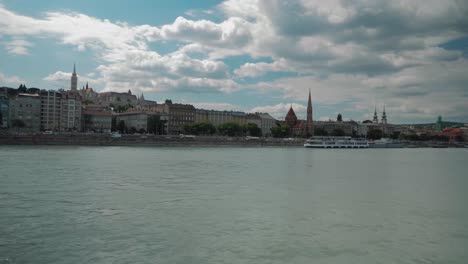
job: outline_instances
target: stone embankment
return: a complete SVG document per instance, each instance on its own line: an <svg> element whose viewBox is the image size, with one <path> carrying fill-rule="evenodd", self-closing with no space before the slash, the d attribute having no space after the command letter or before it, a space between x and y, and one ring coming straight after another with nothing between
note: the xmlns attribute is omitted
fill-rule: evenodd
<svg viewBox="0 0 468 264"><path fill-rule="evenodd" d="M210 136L185 137L164 135L123 135L119 138L115 138L107 134L35 134L31 135L0 135L0 145L56 145L111 146L260 146L273 146L296 147L303 146L304 139L287 139L265 138L230 137Z"/></svg>

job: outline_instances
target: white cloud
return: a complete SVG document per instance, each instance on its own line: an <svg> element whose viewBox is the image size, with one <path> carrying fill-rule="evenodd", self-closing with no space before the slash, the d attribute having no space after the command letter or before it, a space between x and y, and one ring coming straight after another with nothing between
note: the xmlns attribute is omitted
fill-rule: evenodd
<svg viewBox="0 0 468 264"><path fill-rule="evenodd" d="M286 61L284 59L280 59L280 60L270 63L266 63L262 62L258 63L247 63L243 65L238 69L237 69L233 72L237 75L236 76L241 78L248 77L257 77L262 75L267 72L273 72L292 71L292 68L288 66Z"/></svg>
<svg viewBox="0 0 468 264"><path fill-rule="evenodd" d="M359 0L355 1L277 0L226 0L214 8L222 11L225 19L218 22L179 17L172 23L157 27L149 25L133 25L96 18L79 13L49 12L38 18L19 15L0 5L0 34L13 41L2 43L9 53L27 55L34 38L50 38L80 50L90 50L101 65L97 69L97 76L89 76L102 83L103 90L180 91L199 93L227 93L241 89L242 78L250 78L248 87L267 95L273 92L282 94L284 98L305 101L307 90L312 89L313 100L325 105L362 113L376 104L386 103L395 118L402 120L413 118L427 118L436 114L468 118L465 103L467 96L465 70L468 66L462 51L446 50L439 45L468 35L468 2L453 0L375 1ZM150 42L169 41L180 48L176 52L162 55L151 48ZM220 60L238 54L248 59L237 69L231 69L230 63ZM269 72L297 72L297 77L273 79L259 77ZM272 62L250 62L251 58L268 60ZM47 76L49 82L61 76Z"/></svg>
<svg viewBox="0 0 468 264"><path fill-rule="evenodd" d="M195 21L186 19L182 17L178 17L173 24L165 25L161 27L161 36L167 39L173 39L188 42L194 42L211 47L236 48L240 48L246 45L251 40L252 36L249 30L249 22L246 21L240 18L232 17L218 24L207 20L201 20Z"/></svg>
<svg viewBox="0 0 468 264"><path fill-rule="evenodd" d="M43 80L48 81L55 84L58 87L66 89L69 89L71 84L71 79L72 73L70 72L57 71L57 72L51 74L43 78ZM93 87L102 85L102 80L92 78L88 74L84 75L78 75L80 74L77 75L78 79L78 89L82 87L79 86L84 86L87 82Z"/></svg>
<svg viewBox="0 0 468 264"><path fill-rule="evenodd" d="M0 83L7 84L12 84L17 85L15 84L25 83L25 81L21 79L17 76L8 76L0 72Z"/></svg>
<svg viewBox="0 0 468 264"><path fill-rule="evenodd" d="M291 106L295 112L297 117L300 118L304 118L306 115L306 109L307 109L305 105L294 103L278 103L280 104L273 105L261 106L255 107L249 110L249 112L265 112L280 120L284 120L284 118L289 110Z"/></svg>
<svg viewBox="0 0 468 264"><path fill-rule="evenodd" d="M29 47L33 46L33 43L25 40L23 39L14 39L14 40L7 42L4 43L6 49L8 53L18 55L29 55L28 48Z"/></svg>

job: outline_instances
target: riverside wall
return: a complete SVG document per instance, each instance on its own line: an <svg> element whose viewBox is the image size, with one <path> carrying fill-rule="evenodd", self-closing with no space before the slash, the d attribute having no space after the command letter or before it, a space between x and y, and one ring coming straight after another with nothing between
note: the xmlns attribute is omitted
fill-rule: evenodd
<svg viewBox="0 0 468 264"><path fill-rule="evenodd" d="M258 139L248 139L244 137L231 137L209 136L198 136L194 138L187 137L183 138L178 136L161 135L157 136L153 135L124 135L120 138L114 138L109 135L99 134L55 134L51 135L41 134L36 134L32 135L0 135L0 145L55 145L100 146L256 146L260 147L265 146L302 147L304 143L305 139L299 139L295 140L291 139L262 138Z"/></svg>

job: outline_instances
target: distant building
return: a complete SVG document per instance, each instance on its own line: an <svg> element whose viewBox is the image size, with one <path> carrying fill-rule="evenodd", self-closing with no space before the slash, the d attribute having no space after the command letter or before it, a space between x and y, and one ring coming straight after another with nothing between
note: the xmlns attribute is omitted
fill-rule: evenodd
<svg viewBox="0 0 468 264"><path fill-rule="evenodd" d="M42 131L60 131L60 126L62 106L61 104L62 94L56 91L52 90L47 91L43 89L40 93L40 100L41 104L40 111L40 127Z"/></svg>
<svg viewBox="0 0 468 264"><path fill-rule="evenodd" d="M247 123L247 117L246 113L237 111L223 111L215 110L195 109L195 122L209 122L216 126L226 123L230 122L234 122L242 125Z"/></svg>
<svg viewBox="0 0 468 264"><path fill-rule="evenodd" d="M285 121L279 122L290 127L290 135L298 137L310 137L314 135L313 109L312 106L311 93L309 89L308 99L307 114L307 120L298 120L298 119L291 105L289 110L285 117Z"/></svg>
<svg viewBox="0 0 468 264"><path fill-rule="evenodd" d="M464 133L462 129L460 128L444 128L442 131L442 133L448 137L450 142L457 141L463 141L464 139Z"/></svg>
<svg viewBox="0 0 468 264"><path fill-rule="evenodd" d="M385 105L383 108L382 118L381 119L381 124L386 125L387 123L387 117L385 109Z"/></svg>
<svg viewBox="0 0 468 264"><path fill-rule="evenodd" d="M306 121L304 120L298 120L298 119L291 105L289 110L285 117L285 121L282 122L283 124L288 126L290 130L290 135L294 136L298 136L301 137L306 135Z"/></svg>
<svg viewBox="0 0 468 264"><path fill-rule="evenodd" d="M30 94L20 93L14 98L10 100L10 120L11 128L23 131L32 132L38 132L40 129L40 109L41 105L40 96L37 94Z"/></svg>
<svg viewBox="0 0 468 264"><path fill-rule="evenodd" d="M353 121L316 121L314 124L316 129L321 129L325 131L328 135L332 135L338 130L339 130L343 131L346 136L357 136L359 132L359 125L357 122Z"/></svg>
<svg viewBox="0 0 468 264"><path fill-rule="evenodd" d="M81 96L83 104L95 104L98 102L98 98L99 94L98 93L94 91L94 89L88 86L88 84L87 82L85 87L84 85L83 87L79 92Z"/></svg>
<svg viewBox="0 0 468 264"><path fill-rule="evenodd" d="M60 127L60 131L81 131L81 97L78 92L71 90L73 91L61 91L62 96L61 101L61 106Z"/></svg>
<svg viewBox="0 0 468 264"><path fill-rule="evenodd" d="M438 116L437 120L435 124L434 129L436 131L442 131L443 127L444 129L442 118L441 116Z"/></svg>
<svg viewBox="0 0 468 264"><path fill-rule="evenodd" d="M76 92L77 90L77 76L76 72L75 63L74 65L73 72L71 78L71 91L72 91Z"/></svg>
<svg viewBox="0 0 468 264"><path fill-rule="evenodd" d="M115 114L117 124L123 121L128 131L133 130L138 132L143 131L148 132L148 122L149 118L153 116L157 116L159 120L165 122L165 124L162 133L164 134L168 134L168 126L167 124L169 117L166 113L149 112L138 111L129 112L119 113Z"/></svg>
<svg viewBox="0 0 468 264"><path fill-rule="evenodd" d="M376 108L375 106L374 114L372 122L375 124L378 124L379 122L377 114Z"/></svg>
<svg viewBox="0 0 468 264"><path fill-rule="evenodd" d="M257 125L257 127L261 128L261 120L260 116L255 113L249 113L247 114L246 115L246 121L247 123L251 123Z"/></svg>
<svg viewBox="0 0 468 264"><path fill-rule="evenodd" d="M157 113L163 113L167 114L168 118L167 128L168 134L179 134L183 133L185 125L192 125L195 121L195 108L193 105L185 104L173 104L170 100L166 100L165 104L159 104L153 108Z"/></svg>
<svg viewBox="0 0 468 264"><path fill-rule="evenodd" d="M123 121L128 130L133 129L136 131L138 131L142 130L147 131L148 115L146 112L142 112L136 111L134 112L127 112L116 114L116 117L117 123Z"/></svg>
<svg viewBox="0 0 468 264"><path fill-rule="evenodd" d="M261 123L260 127L262 131L263 136L271 136L271 130L275 125L276 127L277 120L273 117L267 113L256 113L260 118L261 119Z"/></svg>
<svg viewBox="0 0 468 264"><path fill-rule="evenodd" d="M9 107L10 109L9 103L9 99L8 94L6 89L1 89L0 92L0 129L4 129L9 128L10 120Z"/></svg>
<svg viewBox="0 0 468 264"><path fill-rule="evenodd" d="M82 123L83 121L83 130L84 132L107 133L111 132L112 124L112 113L109 111L100 111L84 110L82 114L83 114Z"/></svg>
<svg viewBox="0 0 468 264"><path fill-rule="evenodd" d="M139 96L137 96L137 98L136 109L140 111L155 111L154 109L156 108L157 104L157 102L156 101L148 100L145 99L143 93Z"/></svg>
<svg viewBox="0 0 468 264"><path fill-rule="evenodd" d="M107 92L99 93L98 98L98 104L100 104L104 106L115 106L113 107L122 106L127 106L136 107L138 100L137 96L133 95L130 90L126 93L114 92Z"/></svg>

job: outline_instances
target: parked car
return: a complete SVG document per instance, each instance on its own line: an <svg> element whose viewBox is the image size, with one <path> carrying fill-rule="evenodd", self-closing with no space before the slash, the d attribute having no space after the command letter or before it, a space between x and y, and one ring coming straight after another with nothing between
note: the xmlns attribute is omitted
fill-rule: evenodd
<svg viewBox="0 0 468 264"><path fill-rule="evenodd" d="M117 132L112 132L111 135L112 138L120 138L123 136Z"/></svg>

